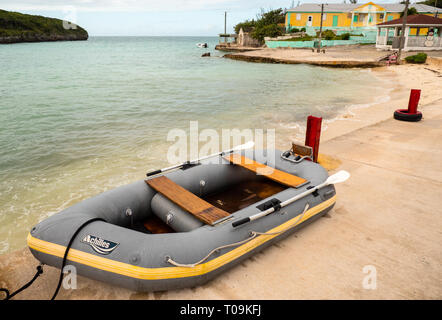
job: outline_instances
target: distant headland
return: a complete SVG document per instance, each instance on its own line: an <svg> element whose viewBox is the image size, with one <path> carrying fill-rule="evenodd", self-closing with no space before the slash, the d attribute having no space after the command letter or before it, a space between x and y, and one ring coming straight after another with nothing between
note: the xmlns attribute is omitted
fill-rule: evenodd
<svg viewBox="0 0 442 320"><path fill-rule="evenodd" d="M63 41L88 40L88 34L86 30L69 22L58 19L34 15L24 14L2 10L0 10L0 44L27 42Z"/></svg>

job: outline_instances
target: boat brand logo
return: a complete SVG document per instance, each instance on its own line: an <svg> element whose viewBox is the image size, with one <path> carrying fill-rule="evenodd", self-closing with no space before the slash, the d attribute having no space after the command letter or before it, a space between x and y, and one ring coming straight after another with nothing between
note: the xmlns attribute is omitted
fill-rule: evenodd
<svg viewBox="0 0 442 320"><path fill-rule="evenodd" d="M103 255L107 255L111 253L120 244L107 240L103 239L99 237L91 235L87 235L82 241L83 243L87 243L88 244L98 253Z"/></svg>

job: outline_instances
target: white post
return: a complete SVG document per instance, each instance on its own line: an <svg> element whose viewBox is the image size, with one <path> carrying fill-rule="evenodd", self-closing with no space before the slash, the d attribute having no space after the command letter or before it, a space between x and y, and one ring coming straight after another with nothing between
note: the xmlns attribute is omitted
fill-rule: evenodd
<svg viewBox="0 0 442 320"><path fill-rule="evenodd" d="M351 22L351 29L353 29L354 14L354 10L352 13Z"/></svg>

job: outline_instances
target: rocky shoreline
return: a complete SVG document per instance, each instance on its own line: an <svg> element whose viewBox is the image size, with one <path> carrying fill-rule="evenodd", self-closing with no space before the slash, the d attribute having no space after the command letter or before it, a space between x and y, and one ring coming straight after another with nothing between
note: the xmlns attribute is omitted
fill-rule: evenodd
<svg viewBox="0 0 442 320"><path fill-rule="evenodd" d="M223 56L230 59L243 61L257 63L263 63L286 64L308 64L318 66L332 67L339 68L367 68L380 67L386 64L379 61L361 61L349 60L345 61L335 60L323 60L301 59L288 59L272 57L255 55L229 54Z"/></svg>
<svg viewBox="0 0 442 320"><path fill-rule="evenodd" d="M0 44L8 44L28 42L41 42L64 41L83 41L88 40L88 33L84 34L68 34L64 35L54 34L46 35L48 34L25 34L17 36L0 36Z"/></svg>

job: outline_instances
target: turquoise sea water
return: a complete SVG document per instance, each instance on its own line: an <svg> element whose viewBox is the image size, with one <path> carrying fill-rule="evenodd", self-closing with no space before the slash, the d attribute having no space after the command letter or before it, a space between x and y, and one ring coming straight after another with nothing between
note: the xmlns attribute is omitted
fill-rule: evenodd
<svg viewBox="0 0 442 320"><path fill-rule="evenodd" d="M213 50L218 38L166 37L96 37L84 42L65 42L0 45L0 254L24 246L28 230L38 221L79 201L111 188L143 178L146 171L167 165L165 154L171 143L166 141L168 131L173 128L188 130L190 120L199 121L199 129L212 128L219 131L223 128L276 128L277 145L287 146L292 139L301 135L307 114L313 114L331 120L352 105L372 103L375 97L385 95L385 91L367 70L346 70L321 68L302 65L255 64L222 59L222 54ZM209 49L196 48L197 42L209 42ZM201 54L208 51L212 52L212 58L200 58Z"/></svg>

